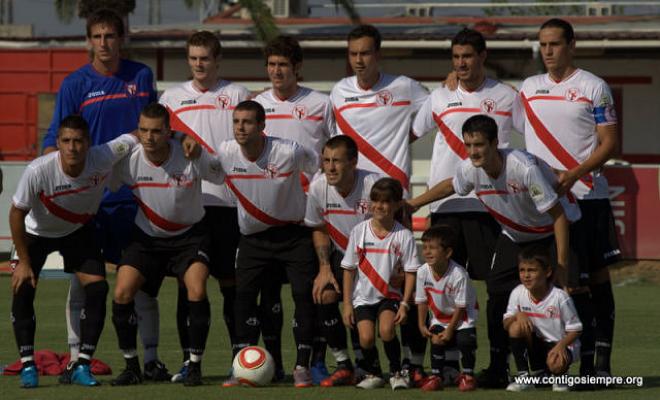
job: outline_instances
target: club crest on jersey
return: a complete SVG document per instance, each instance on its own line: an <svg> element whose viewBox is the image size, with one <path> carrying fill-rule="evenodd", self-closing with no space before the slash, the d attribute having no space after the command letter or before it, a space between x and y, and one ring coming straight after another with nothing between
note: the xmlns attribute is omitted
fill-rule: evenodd
<svg viewBox="0 0 660 400"><path fill-rule="evenodd" d="M400 244L396 242L392 242L389 249L391 253L395 255L396 257L400 257L401 255L401 246Z"/></svg>
<svg viewBox="0 0 660 400"><path fill-rule="evenodd" d="M135 96L137 93L137 84L133 83L129 83L127 84L126 85L126 92L127 92L129 96Z"/></svg>
<svg viewBox="0 0 660 400"><path fill-rule="evenodd" d="M192 181L186 174L180 173L177 173L173 174L169 177L168 182L170 186L179 187L187 187L191 186L192 182Z"/></svg>
<svg viewBox="0 0 660 400"><path fill-rule="evenodd" d="M565 93L565 98L569 101L573 102L578 100L581 96L581 94L578 88L569 88Z"/></svg>
<svg viewBox="0 0 660 400"><path fill-rule="evenodd" d="M376 95L376 103L380 106L385 106L389 105L393 103L393 96L391 92L387 90L381 90L383 91L379 91Z"/></svg>
<svg viewBox="0 0 660 400"><path fill-rule="evenodd" d="M304 120L308 113L307 108L303 105L297 105L293 107L292 113L293 117L298 120Z"/></svg>
<svg viewBox="0 0 660 400"><path fill-rule="evenodd" d="M279 172L277 167L276 166L272 164L268 164L264 170L264 175L269 178L272 179L276 177L277 177L278 173Z"/></svg>
<svg viewBox="0 0 660 400"><path fill-rule="evenodd" d="M496 102L492 99L485 99L481 102L480 106L482 111L486 113L492 113L496 111Z"/></svg>
<svg viewBox="0 0 660 400"><path fill-rule="evenodd" d="M367 214L369 211L370 201L367 199L359 199L355 205L355 211L360 214Z"/></svg>
<svg viewBox="0 0 660 400"><path fill-rule="evenodd" d="M224 110L229 109L231 105L231 98L226 95L222 94L217 97L217 101L220 108Z"/></svg>
<svg viewBox="0 0 660 400"><path fill-rule="evenodd" d="M514 193L520 193L526 191L524 187L519 183L514 181L507 181L506 184L507 187L509 192Z"/></svg>
<svg viewBox="0 0 660 400"><path fill-rule="evenodd" d="M554 306L551 306L547 308L546 312L548 316L548 318L552 319L556 319L560 318L560 314L558 309Z"/></svg>

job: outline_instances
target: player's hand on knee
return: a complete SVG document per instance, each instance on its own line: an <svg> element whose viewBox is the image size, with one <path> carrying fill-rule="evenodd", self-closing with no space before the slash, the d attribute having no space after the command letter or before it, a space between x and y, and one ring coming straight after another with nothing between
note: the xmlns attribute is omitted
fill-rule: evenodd
<svg viewBox="0 0 660 400"><path fill-rule="evenodd" d="M524 337L530 336L533 332L534 328L533 324L527 316L527 315L521 312L516 315L516 321L520 330L520 331Z"/></svg>
<svg viewBox="0 0 660 400"><path fill-rule="evenodd" d="M21 262L19 260L18 264L12 274L12 289L13 293L17 293L19 289L24 282L29 282L33 288L36 288L36 278L29 263Z"/></svg>
<svg viewBox="0 0 660 400"><path fill-rule="evenodd" d="M323 304L323 292L329 284L331 285L337 293L341 293L338 283L331 271L320 270L314 281L313 286L313 299L316 304Z"/></svg>
<svg viewBox="0 0 660 400"><path fill-rule="evenodd" d="M418 327L420 332L423 337L427 338L431 338L433 335L433 334L428 328L426 325L419 325Z"/></svg>

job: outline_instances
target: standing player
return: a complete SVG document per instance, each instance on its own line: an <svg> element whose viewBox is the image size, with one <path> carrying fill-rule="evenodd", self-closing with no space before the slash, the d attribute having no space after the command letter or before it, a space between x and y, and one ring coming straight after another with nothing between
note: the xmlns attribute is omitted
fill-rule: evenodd
<svg viewBox="0 0 660 400"><path fill-rule="evenodd" d="M140 383L142 379L136 348L136 318L133 299L140 288L152 297L156 297L165 274L175 275L187 290L188 321L187 325L190 344L190 361L183 385L192 386L201 385L201 361L210 325L210 306L206 293L206 282L209 272L208 242L205 225L202 221L204 210L202 203L201 184L202 179L220 183L224 180L224 173L219 161L205 152L195 161L186 160L180 145L171 139L168 112L161 104L153 103L145 107L140 116L138 131L141 146L137 146L130 156L117 166L114 179L130 187L139 206L132 242L124 253L118 271L113 303L112 318L127 367L113 380L112 385L131 385Z"/></svg>
<svg viewBox="0 0 660 400"><path fill-rule="evenodd" d="M416 138L411 132L412 117L420 108L428 96L427 91L417 82L405 76L398 76L381 73L379 69L381 38L379 31L371 25L362 25L352 30L348 35L348 60L356 76L344 78L333 87L330 95L334 110L338 133L350 136L356 141L360 152L358 167L392 177L401 183L406 193L409 189L411 168L408 143Z"/></svg>
<svg viewBox="0 0 660 400"><path fill-rule="evenodd" d="M357 144L348 136L340 135L332 138L325 144L321 158L323 174L312 180L308 194L305 222L307 226L313 227L313 242L319 262L319 272L314 282L313 293L315 303L319 304L318 310L323 334L337 362L337 369L332 375L320 382L323 387L348 385L355 381L353 366L347 352L346 328L341 324L341 317L338 307L343 283L343 274L339 264L345 253L351 230L358 224L370 216L370 201L369 194L373 185L381 176L357 168L358 156ZM361 354L356 329L351 329L354 351L361 359Z"/></svg>
<svg viewBox="0 0 660 400"><path fill-rule="evenodd" d="M543 374L546 370L554 375L562 375L567 372L571 363L577 360L580 343L578 339L582 330L582 325L571 299L567 293L553 284L552 273L552 264L545 248L529 247L519 254L519 274L521 283L511 292L503 324L509 335L512 350L516 363L519 377L528 376L531 365L533 375ZM515 392L533 390L535 386L519 379L507 385L507 390ZM553 384L553 391L568 391L570 387L560 384Z"/></svg>
<svg viewBox="0 0 660 400"><path fill-rule="evenodd" d="M56 150L56 140L59 123L65 116L77 114L83 117L89 125L91 144L96 145L105 143L113 139L119 134L136 130L141 109L147 104L156 100L152 71L146 65L121 58L121 54L125 31L123 20L114 11L100 10L88 18L86 25L87 42L92 54L92 61L64 78L58 93L52 121L44 140L44 154ZM128 244L129 236L137 208L128 189L124 188L116 193L106 192L94 221L105 260L118 264L122 249ZM170 379L167 370L158 359L157 350L159 329L158 303L142 293L138 297L141 335L145 351L145 376L154 380ZM67 307L67 325L71 360L76 361L80 342L80 328L77 322L84 300L84 292L77 279L72 279ZM71 369L67 369L62 376L61 382L69 382Z"/></svg>
<svg viewBox="0 0 660 400"><path fill-rule="evenodd" d="M114 164L129 153L136 140L133 135L124 135L106 144L90 148L89 128L84 119L78 116L69 116L60 123L56 142L59 150L38 158L28 165L19 183L9 215L12 238L19 259L12 276L12 289L13 293L11 317L22 363L21 380L23 388L38 387L38 374L34 360L34 341L36 322L33 305L39 274L48 254L53 251L60 251L63 257L65 271L76 275L83 287L84 295L83 313L80 314L81 346L78 359L72 367L70 382L86 386L95 386L99 384L91 374L90 363L104 325L108 287L105 277L105 268L100 247L93 232L92 219L101 201L107 178Z"/></svg>
<svg viewBox="0 0 660 400"><path fill-rule="evenodd" d="M358 330L365 366L368 374L357 386L364 389L372 389L384 386L375 342L376 322L378 322L378 333L383 342L383 346L390 365L390 384L393 390L408 388L408 382L401 373L401 348L396 333L396 325L405 323L415 284L415 273L419 266L413 233L395 220L395 215L403 204L403 190L400 183L396 179L386 177L378 180L372 187L370 194L372 217L356 225L351 232L341 266L344 270L343 285L343 322L347 327ZM392 277L401 271L405 272L405 280L403 293L389 283Z"/></svg>
<svg viewBox="0 0 660 400"><path fill-rule="evenodd" d="M186 44L187 59L193 79L165 91L159 100L170 112L172 127L189 135L211 154L217 154L221 142L233 139L232 122L232 113L237 104L249 97L249 91L245 88L220 78L219 69L221 54L221 44L216 35L207 31L200 31L190 36ZM234 271L236 252L240 235L236 205L231 193L224 184L220 185L207 181L202 181L202 197L205 208L204 222L210 236L210 273L218 280L223 297L223 314L232 346L236 344L235 337L234 302L235 294L235 275ZM185 377L189 356L186 322L188 317L185 287L180 287L177 308L177 323L182 348L184 352L184 364L180 372L174 375L173 380L178 381Z"/></svg>
<svg viewBox="0 0 660 400"><path fill-rule="evenodd" d="M508 345L508 339L501 322L511 290L519 283L517 271L517 256L520 251L532 245L551 247L555 244L561 284L565 283L565 273L569 265L569 223L580 218L580 211L574 201L570 202L566 196L559 196L554 189L557 179L550 167L532 154L520 150L498 149L497 125L493 118L483 115L477 115L467 119L462 128L463 138L469 158L461 162L453 179L449 178L442 181L425 193L410 201L412 207L418 207L449 196L455 193L464 196L474 191L487 210L501 224L502 230L496 243L491 270L486 278L488 297L487 318L490 346L501 349L498 355L505 359L498 365L505 365Z"/></svg>
<svg viewBox="0 0 660 400"><path fill-rule="evenodd" d="M559 173L559 193L571 192L577 198L583 217L579 222L571 226L571 247L578 261L580 270L570 283L569 291L584 322L583 349L580 369L582 374L593 374L593 341L590 337L591 313L595 315L595 331L596 373L609 375L611 371L610 358L614 327L615 308L608 267L621 257L616 237L607 181L601 171L605 162L614 155L617 147L617 121L610 89L603 80L584 70L574 67L573 60L575 41L573 29L568 22L558 19L550 19L542 25L539 34L540 50L548 73L527 78L523 83L520 93L525 115L525 141L528 150L545 161Z"/></svg>
<svg viewBox="0 0 660 400"><path fill-rule="evenodd" d="M264 131L267 135L274 135L294 141L320 154L324 144L335 133L335 125L332 107L328 96L298 84L303 63L303 51L296 39L288 36L279 36L268 43L264 51L267 72L272 88L256 96L254 100L262 105L266 112L266 127ZM279 378L283 376L281 349L282 311L281 300L281 285L273 280L273 287L266 288L261 296L260 311L264 343L275 359ZM312 373L316 384L328 375L325 365L325 344L315 338L312 365ZM304 174L300 176L304 190L307 191L314 174Z"/></svg>
<svg viewBox="0 0 660 400"><path fill-rule="evenodd" d="M295 307L293 329L297 350L296 365L293 374L295 387L307 387L312 385L311 373L309 369L314 331L315 312L312 296L312 286L318 267L313 248L310 229L300 225L305 215L305 197L299 178L301 172L314 173L318 168L318 156L313 151L288 140L262 134L265 127L265 111L259 103L252 101L245 101L238 104L234 111L233 120L235 140L222 143L219 148L223 169L228 172L226 183L238 201L239 226L242 233L236 263L236 276L237 292L236 297L237 345L234 352L257 342L258 334L256 301L259 294L270 281L277 279L282 267L285 271L291 286ZM236 379L231 379L226 385L233 385Z"/></svg>
<svg viewBox="0 0 660 400"><path fill-rule="evenodd" d="M431 187L445 179L452 177L458 165L469 156L462 139L461 129L464 122L473 115L484 114L491 116L498 125L498 141L501 148L508 148L514 119L513 114L517 100L517 93L513 88L499 81L486 77L484 64L487 56L486 43L481 33L465 28L453 37L451 47L453 69L458 79L458 87L453 90L443 85L434 90L416 115L413 126L414 135L420 136L434 129L438 129L434 144L428 187ZM500 230L499 226L473 193L464 197L454 195L431 204L431 225L448 224L458 232L458 243L452 256L455 261L466 267L473 279L485 279L489 271L494 247ZM507 383L506 350L492 345L489 366L482 376L481 383L484 387L503 385Z"/></svg>

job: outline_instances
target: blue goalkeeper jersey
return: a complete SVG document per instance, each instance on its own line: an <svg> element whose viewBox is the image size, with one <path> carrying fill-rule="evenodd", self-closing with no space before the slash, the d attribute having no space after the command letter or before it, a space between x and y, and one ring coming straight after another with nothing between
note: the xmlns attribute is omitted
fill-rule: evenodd
<svg viewBox="0 0 660 400"><path fill-rule="evenodd" d="M81 116L89 123L91 141L91 145L103 144L125 133L131 132L137 128L140 112L144 106L157 100L153 79L153 75L149 67L143 64L123 59L120 63L119 71L112 75L103 75L96 71L90 63L73 72L65 78L58 92L52 121L43 142L43 147L56 147L57 132L61 120L70 115L76 114ZM124 188L119 192L115 194L105 192L104 201L123 201L131 198L130 192Z"/></svg>

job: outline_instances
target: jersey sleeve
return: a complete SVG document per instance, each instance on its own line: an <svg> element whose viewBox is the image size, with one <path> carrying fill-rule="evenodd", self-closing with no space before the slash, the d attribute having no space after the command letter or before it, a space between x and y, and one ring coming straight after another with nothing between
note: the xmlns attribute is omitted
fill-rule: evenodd
<svg viewBox="0 0 660 400"><path fill-rule="evenodd" d="M142 77L144 82L144 86L147 91L149 95L149 103L156 102L158 99L156 90L156 86L153 78L153 74L150 67L145 66L142 71Z"/></svg>
<svg viewBox="0 0 660 400"><path fill-rule="evenodd" d="M138 141L137 136L130 134L124 134L119 136L111 141L93 148L92 151L99 152L102 162L110 168L130 153L135 145L137 145Z"/></svg>
<svg viewBox="0 0 660 400"><path fill-rule="evenodd" d="M415 296L415 304L426 304L427 302L426 293L424 289L425 274L426 268L420 268L417 273L416 277Z"/></svg>
<svg viewBox="0 0 660 400"><path fill-rule="evenodd" d="M15 207L27 211L33 207L33 201L38 197L39 187L39 176L37 171L32 166L28 166L25 170L18 183L16 191L12 198L12 202Z"/></svg>
<svg viewBox="0 0 660 400"><path fill-rule="evenodd" d="M617 123L617 117L614 104L613 97L609 88L606 83L601 81L595 90L592 100L594 105L593 110L594 118L596 125L609 125Z"/></svg>
<svg viewBox="0 0 660 400"><path fill-rule="evenodd" d="M520 286L511 291L509 298L506 310L503 316L503 320L509 318L514 317L518 313L519 309L519 304L518 297L519 291Z"/></svg>
<svg viewBox="0 0 660 400"><path fill-rule="evenodd" d="M313 227L318 227L324 225L323 215L322 217L323 209L322 205L320 202L321 190L319 190L312 184L309 191L307 199L305 216L304 221L306 226Z"/></svg>
<svg viewBox="0 0 660 400"><path fill-rule="evenodd" d="M67 116L79 113L81 102L82 99L74 93L72 85L66 78L62 84L57 94L55 106L51 123L44 137L42 148L44 149L48 147L57 147L57 134L61 121Z"/></svg>
<svg viewBox="0 0 660 400"><path fill-rule="evenodd" d="M200 157L195 162L197 165L202 179L217 184L222 184L225 179L225 172L222 167L220 158L210 154L203 148Z"/></svg>
<svg viewBox="0 0 660 400"><path fill-rule="evenodd" d="M521 134L524 134L525 124L525 112L520 93L517 92L514 98L512 106L512 123L514 130Z"/></svg>
<svg viewBox="0 0 660 400"><path fill-rule="evenodd" d="M324 128L327 139L337 135L337 131L335 118L333 110L332 103L328 97L324 110Z"/></svg>
<svg viewBox="0 0 660 400"><path fill-rule="evenodd" d="M465 275L461 274L459 279L456 280L454 288L455 290L454 301L457 307L462 308L467 307L468 301L468 287L469 283L468 279L470 279Z"/></svg>
<svg viewBox="0 0 660 400"><path fill-rule="evenodd" d="M292 142L294 148L295 158L298 162L298 164L302 170L302 171L307 173L312 174L316 173L319 169L319 156L314 150L298 144L297 142Z"/></svg>
<svg viewBox="0 0 660 400"><path fill-rule="evenodd" d="M570 332L578 332L583 330L583 326L575 308L573 301L568 295L565 295L565 298L560 305L560 316L564 325L565 331Z"/></svg>
<svg viewBox="0 0 660 400"><path fill-rule="evenodd" d="M346 250L343 258L341 262L341 268L349 270L353 270L357 269L359 262L359 256L357 246L357 226L351 232Z"/></svg>
<svg viewBox="0 0 660 400"><path fill-rule="evenodd" d="M411 104L414 113L418 112L429 96L429 92L422 84L415 80L411 80Z"/></svg>
<svg viewBox="0 0 660 400"><path fill-rule="evenodd" d="M417 137L421 137L435 130L436 126L435 122L433 118L432 103L432 95L429 95L417 113L413 122L412 128L413 134Z"/></svg>
<svg viewBox="0 0 660 400"><path fill-rule="evenodd" d="M420 265L419 260L417 254L417 248L414 237L411 231L405 229L406 234L404 243L402 243L402 247L401 252L402 252L401 259L404 272L416 272Z"/></svg>
<svg viewBox="0 0 660 400"><path fill-rule="evenodd" d="M474 172L474 168L471 164L471 160L467 159L463 160L456 170L455 176L452 181L453 188L456 193L461 196L465 196L469 194L474 188L473 176Z"/></svg>
<svg viewBox="0 0 660 400"><path fill-rule="evenodd" d="M130 178L129 168L130 164L129 162L130 155L122 159L117 163L113 167L111 175L107 185L108 189L113 192L117 192L124 184L129 185L133 183Z"/></svg>
<svg viewBox="0 0 660 400"><path fill-rule="evenodd" d="M545 213L558 202L559 198L553 187L549 183L547 178L543 173L540 165L537 163L528 167L525 176L525 185L531 198L534 203L536 208L539 213Z"/></svg>

